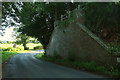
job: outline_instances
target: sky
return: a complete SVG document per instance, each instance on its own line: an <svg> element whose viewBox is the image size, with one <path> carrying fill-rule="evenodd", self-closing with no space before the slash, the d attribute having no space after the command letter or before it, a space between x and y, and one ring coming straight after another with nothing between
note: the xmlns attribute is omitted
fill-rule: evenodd
<svg viewBox="0 0 120 80"><path fill-rule="evenodd" d="M11 28L7 28L6 27L4 36L1 36L0 34L0 42L1 40L4 41L15 41L15 40L12 36L13 31L14 33L13 28L15 27L9 27Z"/></svg>

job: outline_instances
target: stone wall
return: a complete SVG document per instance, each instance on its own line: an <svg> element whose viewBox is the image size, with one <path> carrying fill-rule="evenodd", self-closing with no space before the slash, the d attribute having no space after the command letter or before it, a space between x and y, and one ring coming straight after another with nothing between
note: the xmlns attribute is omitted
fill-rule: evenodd
<svg viewBox="0 0 120 80"><path fill-rule="evenodd" d="M111 55L107 55L109 54L107 48L107 47L102 40L101 40L90 31L83 25L82 25L83 23L80 17L74 19L74 22L71 23L66 25L67 26L61 26L54 29L56 30L54 30L52 35L51 38L47 51L47 55L53 55L54 52L55 54L55 52L64 58L68 56L68 54L72 53L73 54L76 56L79 56L81 58L86 59L90 61L95 61L100 63L105 64L115 65L117 63L116 61L116 57L112 57Z"/></svg>

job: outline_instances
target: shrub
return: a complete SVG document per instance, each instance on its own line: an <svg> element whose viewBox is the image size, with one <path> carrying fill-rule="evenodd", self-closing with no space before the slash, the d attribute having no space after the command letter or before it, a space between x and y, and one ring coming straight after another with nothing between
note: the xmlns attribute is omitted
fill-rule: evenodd
<svg viewBox="0 0 120 80"><path fill-rule="evenodd" d="M14 51L14 48L10 47L7 48L2 50L5 51Z"/></svg>
<svg viewBox="0 0 120 80"><path fill-rule="evenodd" d="M96 71L103 72L107 71L105 70L107 69L103 66L97 66L96 69Z"/></svg>
<svg viewBox="0 0 120 80"><path fill-rule="evenodd" d="M21 47L16 47L15 49L16 51L20 51L25 50Z"/></svg>
<svg viewBox="0 0 120 80"><path fill-rule="evenodd" d="M4 48L2 48L2 51L6 51L6 49Z"/></svg>
<svg viewBox="0 0 120 80"><path fill-rule="evenodd" d="M29 47L25 47L24 50L29 50Z"/></svg>
<svg viewBox="0 0 120 80"><path fill-rule="evenodd" d="M119 52L120 50L120 45L108 44L107 45L110 52Z"/></svg>
<svg viewBox="0 0 120 80"><path fill-rule="evenodd" d="M54 52L53 56L48 55L44 55L38 54L37 53L36 58L48 61L53 62L64 65L71 67L73 67L77 69L80 69L90 71L100 73L104 73L102 74L108 75L112 77L120 77L120 73L118 69L116 69L112 66L111 66L108 68L103 65L99 65L99 64L93 61L87 61L83 59L74 59L76 58L72 56L75 56L73 54L69 54L69 56L65 59L60 58L62 59L58 58L60 57L54 50Z"/></svg>
<svg viewBox="0 0 120 80"><path fill-rule="evenodd" d="M6 51L14 51L14 48L12 47L7 47L9 48L4 48L1 50ZM15 51L19 51L24 50L24 49L20 47L16 47L15 50Z"/></svg>
<svg viewBox="0 0 120 80"><path fill-rule="evenodd" d="M42 56L42 55L38 53L36 56L36 58L41 58Z"/></svg>
<svg viewBox="0 0 120 80"><path fill-rule="evenodd" d="M41 48L39 49L43 49L43 47L41 46L35 46L34 49L35 50Z"/></svg>

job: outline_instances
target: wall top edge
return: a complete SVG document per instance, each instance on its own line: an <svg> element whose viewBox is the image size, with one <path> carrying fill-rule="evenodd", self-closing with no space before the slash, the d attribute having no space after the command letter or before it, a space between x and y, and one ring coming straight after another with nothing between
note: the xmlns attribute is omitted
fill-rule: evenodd
<svg viewBox="0 0 120 80"><path fill-rule="evenodd" d="M120 0L0 0L0 2L16 2L20 1L25 2L119 2Z"/></svg>

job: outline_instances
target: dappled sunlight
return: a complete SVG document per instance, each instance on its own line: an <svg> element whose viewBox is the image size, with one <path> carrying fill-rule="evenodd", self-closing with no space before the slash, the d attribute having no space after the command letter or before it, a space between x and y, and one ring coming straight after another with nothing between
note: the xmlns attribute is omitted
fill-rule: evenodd
<svg viewBox="0 0 120 80"><path fill-rule="evenodd" d="M34 47L38 46L42 46L42 44L40 43L36 44L32 43L27 43L27 47L29 47L29 49L34 49Z"/></svg>
<svg viewBox="0 0 120 80"><path fill-rule="evenodd" d="M31 50L35 49L33 48L37 46L41 46L43 45L39 43L37 44L31 43L27 43L27 47ZM0 44L0 48L5 49L5 48L9 48L10 46L12 49L14 44ZM20 45L21 44L16 44L16 47L20 47L20 48L24 49L23 45L22 44Z"/></svg>
<svg viewBox="0 0 120 80"><path fill-rule="evenodd" d="M19 53L39 53L44 54L45 50L44 52L44 49L39 49L41 50L32 50L20 51L16 51Z"/></svg>
<svg viewBox="0 0 120 80"><path fill-rule="evenodd" d="M13 44L0 44L0 48L4 48L13 47ZM16 45L17 48L18 46L22 48L24 47L21 45Z"/></svg>
<svg viewBox="0 0 120 80"><path fill-rule="evenodd" d="M88 1L84 3L76 2L73 0L71 2L51 3L47 1L43 1L46 3L37 2L33 0L33 2L27 2L29 3L21 2L14 2L16 3L4 2L2 4L2 22L0 30L2 30L0 38L0 49L2 56L3 63L7 64L6 65L6 70L3 78L8 78L6 77L13 78L39 78L44 77L51 78L55 77L60 78L60 77L75 78L89 78L89 77L93 78L97 78L105 76L114 77L120 77L120 60L119 62L120 56L120 22L119 24L120 18L120 2L116 2L104 3L104 1L100 3L92 3ZM62 68L64 66L74 68L77 70L84 70L89 72L93 72L102 76L97 76L90 73L90 74L79 71L70 70L69 68ZM61 67L54 64L56 64L64 65Z"/></svg>

